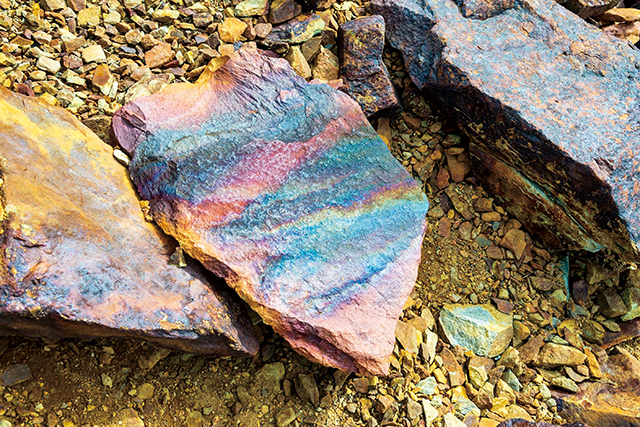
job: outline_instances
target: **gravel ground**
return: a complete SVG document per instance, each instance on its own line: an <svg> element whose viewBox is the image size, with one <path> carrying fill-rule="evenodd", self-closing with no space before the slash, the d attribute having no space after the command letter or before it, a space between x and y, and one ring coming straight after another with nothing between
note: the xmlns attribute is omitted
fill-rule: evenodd
<svg viewBox="0 0 640 427"><path fill-rule="evenodd" d="M569 389L593 376L593 367L587 363L543 369L527 362L525 350L502 354L502 367L446 343L436 321L444 304L493 304L513 314L515 335L511 343L516 349L536 336L583 351L589 345L598 358L604 353L597 348L605 330L615 331L618 325L603 314L598 297L605 289L638 284L635 266L619 264L612 254L551 253L525 232L516 232L521 224L506 213L503 201L488 194L473 176L468 160L467 140L438 114L410 83L398 53L388 49L384 58L405 105L404 112L371 122L398 160L422 183L430 201L429 221L416 287L400 320L426 337L439 336L434 350L425 345L412 352L410 343L397 344L388 378L364 378L312 364L299 356L267 326L255 319L262 343L259 355L252 359L212 358L166 351L148 343L124 340L36 340L13 337L0 339L0 372L16 364L27 363L32 377L12 387L0 387L0 427L43 424L49 426L303 426L423 426L429 424L452 427L463 419L467 427L489 427L506 418L519 417L562 423L548 391L554 386ZM110 115L128 100L154 91L171 82L196 80L209 59L233 49L233 40L220 27L236 12L232 1L219 2L108 0L84 5L84 0L69 0L69 7L58 8L56 0L39 3L0 0L0 84L22 93L39 96L74 113L107 142ZM369 11L367 3L339 2L322 15L328 24L321 40L334 50L337 25ZM248 43L268 30L269 17L247 18L237 40ZM487 377L480 383L468 366L485 363ZM577 302L576 285L572 287L574 299L567 301L567 283L580 284L583 298ZM327 72L327 63L312 59L310 68ZM638 356L636 340L624 345ZM454 379L451 373L462 370L461 378ZM513 254L524 247L521 257ZM449 412L458 418L442 417Z"/></svg>

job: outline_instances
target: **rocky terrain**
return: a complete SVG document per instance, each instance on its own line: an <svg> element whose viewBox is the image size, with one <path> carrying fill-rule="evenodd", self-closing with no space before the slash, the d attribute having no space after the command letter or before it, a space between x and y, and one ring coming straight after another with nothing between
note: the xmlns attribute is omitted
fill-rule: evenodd
<svg viewBox="0 0 640 427"><path fill-rule="evenodd" d="M404 65L401 53L387 46L381 60L359 74L338 49L340 36L348 40L355 24L341 25L374 12L370 3L311 1L299 5L292 1L219 2L114 0L96 2L49 0L28 3L0 0L0 84L9 89L66 108L110 145L110 119L121 106L176 82L196 82L210 61L253 42L286 58L300 76L354 91L375 129L393 154L427 194L430 206L416 285L405 305L395 332L396 340L388 376L366 376L345 373L307 361L247 307L261 348L254 358L212 357L178 351L131 339L48 339L5 337L0 340L0 426L35 425L60 426L303 426L402 426L491 427L513 418L557 424L581 421L593 426L618 420L637 424L640 414L636 406L640 364L636 337L640 332L640 274L635 263L606 248L597 253L556 250L513 216L513 204L483 185L472 169L468 138L457 122L434 109L442 103L417 89ZM637 43L640 14L634 9L613 9L589 21L611 34ZM125 167L130 159L121 149L105 146ZM374 45L360 58L374 58L382 47ZM376 85L363 89L359 82L371 76ZM379 20L372 19L372 31L380 33ZM385 82L392 82L398 92L389 91Z"/></svg>

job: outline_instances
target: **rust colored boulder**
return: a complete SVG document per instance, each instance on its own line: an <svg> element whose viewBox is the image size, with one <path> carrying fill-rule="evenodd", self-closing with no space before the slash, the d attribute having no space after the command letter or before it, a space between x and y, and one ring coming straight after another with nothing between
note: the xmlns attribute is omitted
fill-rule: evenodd
<svg viewBox="0 0 640 427"><path fill-rule="evenodd" d="M340 70L346 92L359 103L365 115L371 116L382 111L399 109L401 104L390 77L382 58L385 39L385 24L382 16L377 15L349 21L341 25L339 29L340 62L341 66Z"/></svg>
<svg viewBox="0 0 640 427"><path fill-rule="evenodd" d="M486 19L475 17L472 2L455 2L451 0L373 0L373 11L384 16L390 43L402 52L409 74L416 85L434 96L470 137L477 175L485 185L506 199L505 206L532 232L539 235L549 247L596 251L608 246L628 260L639 260L640 217L640 53L625 42L613 39L551 0L522 0L511 5L505 1L490 1L494 8L485 13Z"/></svg>
<svg viewBox="0 0 640 427"><path fill-rule="evenodd" d="M0 334L60 337L138 337L184 351L224 355L247 356L257 353L258 344L248 317L232 293L208 281L206 271L194 266L181 269L169 264L169 258L175 246L161 231L146 221L126 172L113 158L112 149L69 113L36 99L0 90Z"/></svg>
<svg viewBox="0 0 640 427"><path fill-rule="evenodd" d="M580 384L578 392L574 394L555 393L554 397L558 403L559 412L563 419L582 422L592 426L606 426L619 427L640 425L640 361L627 351L618 347L619 354L611 355L605 363L600 364L605 377L596 382L585 382Z"/></svg>
<svg viewBox="0 0 640 427"><path fill-rule="evenodd" d="M283 59L267 57L254 49L244 48L226 61L220 60L195 84L171 85L155 95L139 99L118 111L113 121L114 134L121 146L133 154L129 169L142 197L150 203L151 212L162 229L179 240L184 249L229 283L296 351L316 362L346 370L378 375L388 372L397 320L416 279L428 203L419 186L392 156L351 97L325 84L307 84Z"/></svg>

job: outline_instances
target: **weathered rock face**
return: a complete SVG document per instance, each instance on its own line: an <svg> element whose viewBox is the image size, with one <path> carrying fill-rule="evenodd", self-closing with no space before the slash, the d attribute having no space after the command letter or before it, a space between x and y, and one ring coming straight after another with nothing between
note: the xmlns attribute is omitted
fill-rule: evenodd
<svg viewBox="0 0 640 427"><path fill-rule="evenodd" d="M553 396L558 402L559 411L564 419L583 422L591 426L635 426L640 425L640 394L638 387L640 380L640 362L626 350L618 348L620 353L609 357L606 363L601 365L604 376L601 382L586 382L580 385L579 390L576 394L567 394L557 393Z"/></svg>
<svg viewBox="0 0 640 427"><path fill-rule="evenodd" d="M341 25L339 29L339 37L341 73L345 86L346 92L358 102L366 115L371 116L381 111L400 109L400 102L388 72L382 59L385 29L384 20L381 16L377 15L349 21Z"/></svg>
<svg viewBox="0 0 640 427"><path fill-rule="evenodd" d="M242 49L208 77L204 77L195 85L171 85L153 96L142 98L118 111L113 121L114 134L122 146L133 154L130 173L143 198L149 200L152 215L162 228L180 241L185 250L227 281L297 351L318 363L370 374L383 374L387 372L394 341L395 324L416 279L427 206L426 198L410 175L395 161L355 103L348 96L323 84L308 84L294 73L286 61L267 57L252 49Z"/></svg>
<svg viewBox="0 0 640 427"><path fill-rule="evenodd" d="M2 88L0 92L0 220L0 333L33 336L78 337L130 336L143 338L186 351L244 356L255 354L258 344L248 317L232 294L209 283L203 270L193 267L181 269L168 264L172 243L156 228L145 221L133 188L125 171L112 157L111 149L69 113L38 100L11 93Z"/></svg>
<svg viewBox="0 0 640 427"><path fill-rule="evenodd" d="M550 247L582 248L594 251L606 246L622 254L626 258L638 259L638 242L640 238L640 134L639 130L640 54L624 43L612 39L550 0L522 0L512 6L502 1L487 2L498 8L483 12L488 19L474 18L467 8L464 15L454 1L373 0L374 12L384 15L390 44L402 51L410 76L417 85L435 95L470 136L477 174L487 185L508 200L505 204L531 232L537 232Z"/></svg>

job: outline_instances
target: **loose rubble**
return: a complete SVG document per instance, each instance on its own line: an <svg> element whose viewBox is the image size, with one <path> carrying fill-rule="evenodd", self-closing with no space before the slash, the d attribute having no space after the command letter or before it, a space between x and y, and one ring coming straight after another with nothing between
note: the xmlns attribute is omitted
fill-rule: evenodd
<svg viewBox="0 0 640 427"><path fill-rule="evenodd" d="M612 388L607 358L636 359L640 332L636 293L640 286L634 264L620 263L617 256L604 249L599 255L555 252L540 239L550 227L534 229L517 221L508 211L517 203L497 197L491 186L479 186L480 170L472 171L467 137L436 113L411 82L399 53L387 47L382 58L405 109L399 113L372 119L372 123L399 162L423 184L431 205L417 284L404 308L388 377L363 377L311 364L295 354L273 330L254 318L261 347L259 356L249 359L205 358L126 340L62 340L0 339L0 373L13 365L28 363L33 378L2 390L0 425L181 425L336 425L355 426L398 425L442 426L459 420L469 427L494 427L508 417L502 426L533 426L522 419L559 424L591 417L591 425L605 424L616 417L632 424L639 416L628 410L634 401L631 361L617 377L625 379L617 390ZM262 15L243 17L247 13L263 13L260 2L147 2L132 0L95 2L82 0L27 2L0 0L0 85L66 108L109 144L110 116L125 103L156 92L174 82L196 81L210 60L234 51L252 41L285 57L305 80L314 75L345 78L336 35L341 25L373 12L367 2L330 1L273 1ZM507 349L492 360L449 344L436 321L444 304L493 304L501 312L513 316L513 337ZM640 38L640 23L633 12L617 9L601 13L618 2L567 2L563 4L591 18L586 22L634 45ZM263 42L274 28L303 13L320 15L325 27L303 43ZM586 357L580 365L539 366L539 354L548 343L577 350ZM295 384L300 374L314 379L318 392L318 406L300 397ZM219 26L234 17L246 26L233 44L220 38ZM617 301L613 307L622 314L621 301L608 290L613 288L628 309L624 314L608 319L598 300ZM84 61L83 51L90 46L100 46L106 60ZM153 396L143 400L140 395L144 383L154 386ZM115 150L118 161L127 164L129 159L121 150ZM588 391L602 392L603 400L596 396L580 397ZM580 61L589 55L572 46ZM471 11L477 15L495 13L490 9ZM344 91L344 81L328 82ZM500 165L483 158L497 172ZM522 31L540 32L525 25ZM273 387L260 387L266 380Z"/></svg>

